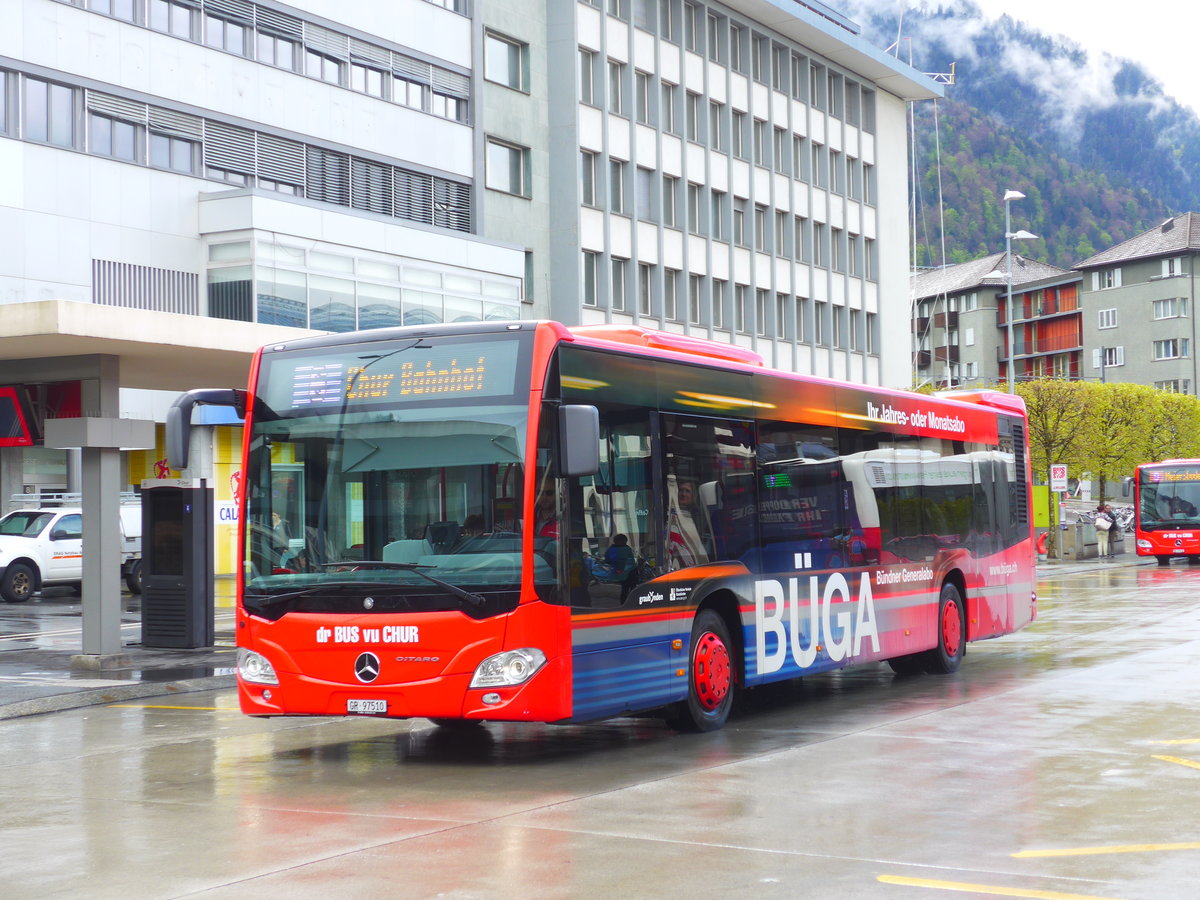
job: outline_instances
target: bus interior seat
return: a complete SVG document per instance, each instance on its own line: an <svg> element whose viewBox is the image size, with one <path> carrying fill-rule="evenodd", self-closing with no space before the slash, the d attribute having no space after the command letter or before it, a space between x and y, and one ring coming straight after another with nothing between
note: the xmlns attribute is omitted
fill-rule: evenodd
<svg viewBox="0 0 1200 900"><path fill-rule="evenodd" d="M426 526L425 539L432 548L434 554L445 554L450 552L457 542L460 531L460 524L455 521L443 521L430 524Z"/></svg>

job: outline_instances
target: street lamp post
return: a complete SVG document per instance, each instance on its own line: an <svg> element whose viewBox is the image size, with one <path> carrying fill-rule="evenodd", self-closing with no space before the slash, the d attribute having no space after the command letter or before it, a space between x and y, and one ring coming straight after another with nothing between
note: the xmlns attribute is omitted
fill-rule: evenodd
<svg viewBox="0 0 1200 900"><path fill-rule="evenodd" d="M1014 200L1024 199L1026 195L1018 191L1009 190L1004 193L1005 217L1006 262L1007 271L1006 275L1007 295L1006 307L1007 335L1009 354L1007 369L1008 393L1014 393L1015 347L1014 343L1012 291L1012 251L1011 247L1013 239L1036 239L1036 235L1024 230L1011 232L1010 204Z"/></svg>

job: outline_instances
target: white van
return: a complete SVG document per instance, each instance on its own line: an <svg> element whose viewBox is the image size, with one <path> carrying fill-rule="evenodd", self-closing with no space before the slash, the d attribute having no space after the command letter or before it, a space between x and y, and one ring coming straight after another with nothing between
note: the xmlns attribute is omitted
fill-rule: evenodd
<svg viewBox="0 0 1200 900"><path fill-rule="evenodd" d="M78 589L82 580L82 508L44 505L37 508L15 510L0 518L0 598L7 602L24 602L44 586L67 585ZM130 592L141 593L141 503L123 498L119 516L121 528L121 573ZM66 495L37 498L46 504ZM13 501L22 502L17 496Z"/></svg>

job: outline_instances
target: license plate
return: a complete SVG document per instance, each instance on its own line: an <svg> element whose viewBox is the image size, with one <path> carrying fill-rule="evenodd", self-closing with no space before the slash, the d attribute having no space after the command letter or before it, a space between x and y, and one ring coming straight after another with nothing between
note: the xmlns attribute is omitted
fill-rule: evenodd
<svg viewBox="0 0 1200 900"><path fill-rule="evenodd" d="M380 699L347 699L347 714L382 714L387 712L387 704L386 700Z"/></svg>

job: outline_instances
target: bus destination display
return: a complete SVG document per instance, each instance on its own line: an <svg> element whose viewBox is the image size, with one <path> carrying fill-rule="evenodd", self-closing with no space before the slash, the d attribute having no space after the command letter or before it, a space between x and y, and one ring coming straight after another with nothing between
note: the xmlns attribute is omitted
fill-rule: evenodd
<svg viewBox="0 0 1200 900"><path fill-rule="evenodd" d="M406 347L402 351L387 353L341 353L315 358L287 360L292 369L285 406L294 409L307 409L365 402L405 402L439 398L452 399L484 398L509 395L514 391L517 344L505 342L474 342L430 349ZM271 380L273 386L284 386L277 380Z"/></svg>

